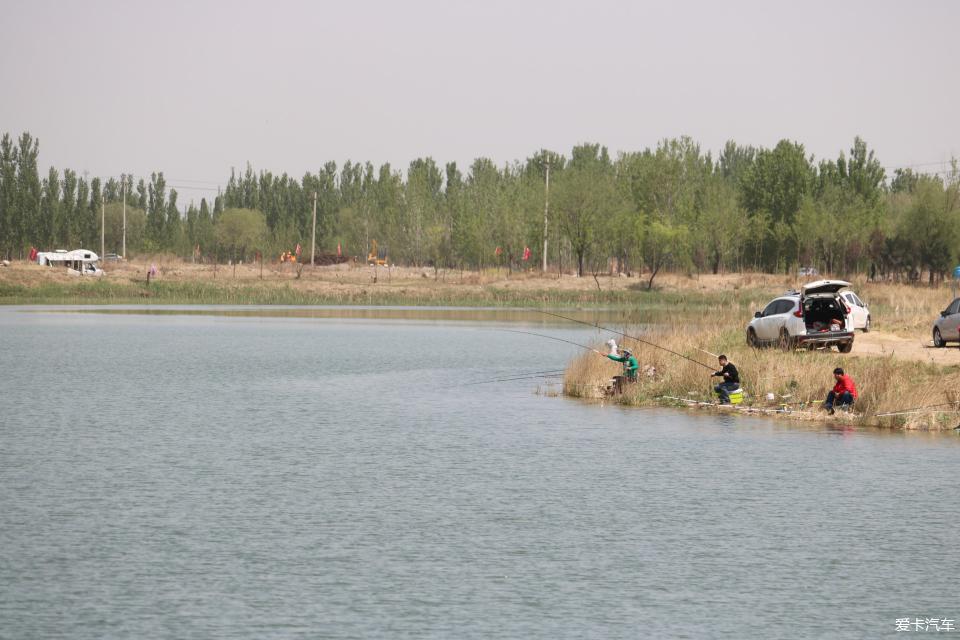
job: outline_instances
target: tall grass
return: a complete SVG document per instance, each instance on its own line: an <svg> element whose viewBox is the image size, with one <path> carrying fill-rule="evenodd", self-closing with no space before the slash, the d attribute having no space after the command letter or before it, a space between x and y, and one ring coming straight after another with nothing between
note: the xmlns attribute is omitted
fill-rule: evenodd
<svg viewBox="0 0 960 640"><path fill-rule="evenodd" d="M948 412L956 406L898 416L877 417L878 414L960 400L960 367L946 367L885 357L861 357L842 355L835 351L782 351L775 349L754 349L747 346L741 328L744 318L729 306L710 309L710 323L697 325L680 322L669 326L623 329L626 333L687 356L707 366L700 365L644 343L628 339L623 342L634 350L642 371L637 385L629 385L614 401L631 405L677 404L664 396L700 401L714 401L713 387L720 379L709 375L719 367L715 358L703 351L726 355L738 367L746 397L744 405L760 408L790 407L797 418L812 418L834 383L832 372L838 365L854 378L860 395L853 414L838 413L834 420L882 426L934 429L951 428L960 421L960 414ZM598 397L611 376L618 373L620 365L588 351L570 363L565 376L565 394L580 397ZM765 400L772 392L775 400Z"/></svg>

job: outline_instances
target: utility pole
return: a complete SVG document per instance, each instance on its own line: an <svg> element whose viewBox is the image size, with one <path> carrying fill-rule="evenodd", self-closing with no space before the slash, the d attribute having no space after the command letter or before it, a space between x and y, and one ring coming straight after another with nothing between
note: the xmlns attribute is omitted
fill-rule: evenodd
<svg viewBox="0 0 960 640"><path fill-rule="evenodd" d="M313 212L312 235L311 262L311 264L315 266L315 246L316 224L317 196L317 193L318 192L314 191L313 196Z"/></svg>
<svg viewBox="0 0 960 640"><path fill-rule="evenodd" d="M100 259L104 261L105 249L105 196L101 191L101 211L102 215L101 224L101 248Z"/></svg>
<svg viewBox="0 0 960 640"><path fill-rule="evenodd" d="M550 167L550 160L544 151L546 162L545 202L544 217L543 242L542 265L542 270L545 275L547 268L548 232L549 191Z"/></svg>
<svg viewBox="0 0 960 640"><path fill-rule="evenodd" d="M128 177L123 175L122 191L123 197L123 220L122 224L123 228L122 251L122 257L125 261L127 256L126 249L126 188Z"/></svg>

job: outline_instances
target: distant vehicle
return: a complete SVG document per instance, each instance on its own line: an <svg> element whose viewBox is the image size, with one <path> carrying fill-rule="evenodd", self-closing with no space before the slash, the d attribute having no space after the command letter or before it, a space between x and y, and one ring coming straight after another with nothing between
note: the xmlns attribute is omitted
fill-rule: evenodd
<svg viewBox="0 0 960 640"><path fill-rule="evenodd" d="M122 257L115 253L108 253L103 256L104 262L114 262L118 261L122 259Z"/></svg>
<svg viewBox="0 0 960 640"><path fill-rule="evenodd" d="M822 280L806 284L800 292L792 291L769 302L763 310L756 312L746 331L746 342L753 347L776 345L785 350L790 350L800 346L810 348L835 346L842 354L852 351L854 336L850 315L851 311L838 292L851 285L843 281Z"/></svg>
<svg viewBox="0 0 960 640"><path fill-rule="evenodd" d="M855 330L860 328L864 333L869 332L872 320L868 306L851 290L841 291L841 297L850 309L851 324L851 328Z"/></svg>
<svg viewBox="0 0 960 640"><path fill-rule="evenodd" d="M75 275L88 275L101 276L104 272L98 267L99 257L94 252L82 249L70 251L60 249L52 252L41 252L37 254L36 260L39 265L55 267L66 268L68 273Z"/></svg>
<svg viewBox="0 0 960 640"><path fill-rule="evenodd" d="M367 264L374 265L385 266L388 261L387 253L385 248L379 247L377 242L374 238L371 242L370 253L369 251L367 258Z"/></svg>
<svg viewBox="0 0 960 640"><path fill-rule="evenodd" d="M945 347L947 342L960 342L960 298L956 298L952 302L945 310L941 312L940 317L935 321L932 332L934 347Z"/></svg>
<svg viewBox="0 0 960 640"><path fill-rule="evenodd" d="M815 276L819 275L817 269L813 267L800 267L798 270L798 276Z"/></svg>

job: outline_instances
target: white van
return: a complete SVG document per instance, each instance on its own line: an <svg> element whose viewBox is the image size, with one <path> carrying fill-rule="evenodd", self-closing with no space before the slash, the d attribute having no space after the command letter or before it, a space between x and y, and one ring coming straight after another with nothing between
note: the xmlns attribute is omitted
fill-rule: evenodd
<svg viewBox="0 0 960 640"><path fill-rule="evenodd" d="M75 275L87 275L102 276L103 272L99 265L99 256L94 252L82 249L70 251L60 249L52 252L41 252L37 254L37 264L46 266L66 268L68 273Z"/></svg>

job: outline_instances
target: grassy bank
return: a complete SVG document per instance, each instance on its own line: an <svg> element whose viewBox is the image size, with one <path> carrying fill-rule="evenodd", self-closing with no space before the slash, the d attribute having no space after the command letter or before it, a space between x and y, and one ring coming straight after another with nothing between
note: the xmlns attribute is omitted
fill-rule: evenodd
<svg viewBox="0 0 960 640"><path fill-rule="evenodd" d="M382 268L377 274L363 267L338 270L304 268L301 274L291 268L264 269L263 278L257 269L248 265L214 271L211 266L170 264L148 283L145 276L147 265L110 266L106 276L97 279L72 277L56 270L20 263L13 268L0 269L0 304L154 304L307 305L372 305L502 307L607 308L656 312L678 308L686 312L716 301L718 291L682 288L648 291L638 278L583 278L497 272L446 274L444 278L434 278L428 270L394 268L387 274ZM734 304L743 311L768 295L761 286L740 291Z"/></svg>
<svg viewBox="0 0 960 640"><path fill-rule="evenodd" d="M901 360L892 355L880 357L858 357L831 351L805 351L785 352L775 349L751 349L744 344L742 317L729 310L717 309L712 312L713 323L695 327L676 325L640 334L641 329L625 329L624 332L688 356L710 367L704 367L652 346L627 339L624 343L634 348L642 373L638 382L612 401L635 406L691 405L664 397L713 402L712 388L720 379L710 377L711 368L717 368L716 359L700 350L726 354L738 368L746 395L743 406L767 410L788 406L792 418L812 420L821 419L856 425L938 430L951 429L960 422L957 405L936 407L900 415L883 417L879 414L960 401L960 366L941 366L925 362ZM618 364L590 352L585 352L568 366L564 382L565 394L577 397L599 397L599 391L619 369ZM834 383L831 372L839 365L855 379L860 395L854 414L839 413L830 418L816 410ZM775 401L766 401L767 393L775 394Z"/></svg>
<svg viewBox="0 0 960 640"><path fill-rule="evenodd" d="M415 287L384 287L348 288L319 291L300 288L289 284L273 283L260 285L247 283L172 282L130 283L86 280L73 283L46 283L30 286L0 282L0 304L142 304L147 303L170 304L347 305L473 306L514 307L546 305L556 307L598 307L627 308L640 306L664 310L707 303L712 296L669 294L625 290L603 291L573 291L528 288L512 290L501 286L488 286L481 289L462 289Z"/></svg>
<svg viewBox="0 0 960 640"><path fill-rule="evenodd" d="M0 270L0 304L154 304L307 305L388 305L419 306L601 308L629 311L623 322L657 322L662 317L709 323L716 312L735 315L733 326L740 327L771 298L803 283L795 277L767 274L661 275L654 290L648 292L645 279L607 276L577 278L571 275L497 271L434 273L431 269L399 268L373 270L363 265L298 270L294 265L241 265L234 267L189 264L181 261L157 259L158 273L148 285L145 272L154 262L109 263L103 279L71 277L61 271L20 261ZM910 337L929 333L929 323L950 300L950 287L934 288L854 281L855 290L871 305L875 327Z"/></svg>

